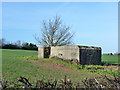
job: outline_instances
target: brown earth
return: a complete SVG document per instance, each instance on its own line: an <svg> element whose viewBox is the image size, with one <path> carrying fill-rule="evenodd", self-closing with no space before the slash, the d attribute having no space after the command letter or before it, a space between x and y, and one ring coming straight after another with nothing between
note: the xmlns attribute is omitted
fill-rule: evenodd
<svg viewBox="0 0 120 90"><path fill-rule="evenodd" d="M52 62L54 61L49 61L45 60L47 61L43 60L39 60L41 61L32 61L31 60L32 64L45 68L56 70L64 72L73 73L78 73L78 71L76 71L69 67L63 65L63 64ZM105 66L104 70L106 71L107 70L118 70L119 68L119 66L116 66L112 65L110 66Z"/></svg>
<svg viewBox="0 0 120 90"><path fill-rule="evenodd" d="M47 61L43 60L39 60L41 61L32 61L33 64L38 66L46 68L60 71L64 72L73 73L78 73L78 72L73 70L72 68L65 66L63 64L52 62L54 61L49 61L45 60Z"/></svg>
<svg viewBox="0 0 120 90"><path fill-rule="evenodd" d="M60 75L61 77L65 75L64 72L65 72L69 73L68 76L69 79L75 81L79 81L79 78L81 80L85 78L86 77L87 78L96 77L100 75L98 74L94 74L85 72L81 72L81 70L77 71L73 70L73 69L62 64L51 61L45 60L35 61L31 60L31 62L30 60L31 64L38 66L42 68L46 68L51 70L60 71L61 72ZM114 70L118 70L118 66L105 66L105 70L104 68L105 72L107 70L112 70L110 69ZM54 76L53 73L52 75ZM70 77L69 75L70 74Z"/></svg>
<svg viewBox="0 0 120 90"><path fill-rule="evenodd" d="M67 75L67 79L68 78L73 81L75 82L78 81L79 83L79 81L84 79L85 78L92 78L100 75L96 74L94 74L86 72L84 72L80 70L78 71L74 70L71 68L62 64L54 62L54 61L43 60L35 61L31 60L31 62L30 60L31 64L38 66L42 68L45 68L56 71L60 71L59 75L56 77L55 76L53 72L52 76L50 72L50 78L53 77L58 78L59 76L59 79L64 78L65 75Z"/></svg>
<svg viewBox="0 0 120 90"><path fill-rule="evenodd" d="M116 71L120 69L120 66L117 66L112 65L108 66L105 66L104 70L116 70Z"/></svg>

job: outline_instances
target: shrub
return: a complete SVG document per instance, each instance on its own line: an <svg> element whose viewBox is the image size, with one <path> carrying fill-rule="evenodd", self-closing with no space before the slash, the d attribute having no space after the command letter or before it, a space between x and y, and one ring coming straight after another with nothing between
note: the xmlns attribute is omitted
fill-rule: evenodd
<svg viewBox="0 0 120 90"><path fill-rule="evenodd" d="M16 45L12 44L7 44L5 45L1 48L6 49L19 49L21 48Z"/></svg>
<svg viewBox="0 0 120 90"><path fill-rule="evenodd" d="M66 75L64 79L58 80L54 79L51 83L49 80L46 82L42 79L43 80L37 80L35 85L31 84L28 79L20 76L20 78L21 79L17 80L23 84L17 84L13 82L12 83L5 81L4 80L0 81L0 83L2 87L2 89L11 88L45 88L50 89L52 88L57 89L61 89L59 88L65 89L69 88L70 89L79 88L83 88L87 89L91 88L95 89L100 90L104 88L108 88L106 89L110 88L114 90L116 90L120 89L120 75L117 75L113 74L113 77L109 77L105 75L99 76L100 77L89 78L89 79L87 78L80 82L76 83L74 83L70 80L66 78Z"/></svg>
<svg viewBox="0 0 120 90"><path fill-rule="evenodd" d="M37 46L35 44L29 43L31 44L27 43L23 43L22 45L22 49L29 50L38 50Z"/></svg>

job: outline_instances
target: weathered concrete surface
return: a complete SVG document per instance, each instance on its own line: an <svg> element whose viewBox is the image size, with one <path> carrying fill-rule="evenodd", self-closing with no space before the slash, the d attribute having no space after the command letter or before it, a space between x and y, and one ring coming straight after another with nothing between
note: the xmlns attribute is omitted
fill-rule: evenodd
<svg viewBox="0 0 120 90"><path fill-rule="evenodd" d="M77 59L79 62L79 47L77 46L58 46L56 47L51 47L51 52L50 57L56 56L60 58L67 59Z"/></svg>
<svg viewBox="0 0 120 90"><path fill-rule="evenodd" d="M44 58L44 47L38 47L38 58Z"/></svg>
<svg viewBox="0 0 120 90"><path fill-rule="evenodd" d="M49 58L50 52L50 47L38 47L38 58Z"/></svg>
<svg viewBox="0 0 120 90"><path fill-rule="evenodd" d="M87 65L85 64L89 64L92 65L90 64L97 65L101 64L101 48L97 47L89 47L85 48L81 47L80 50L80 64Z"/></svg>
<svg viewBox="0 0 120 90"><path fill-rule="evenodd" d="M101 64L101 49L100 47L96 47L90 46L92 47L84 46L59 46L55 47L50 47L52 48L48 47L46 47L42 48L44 47L39 47L38 50L38 57L41 58L48 58L49 56L52 57L58 57L63 59L72 60L70 59L77 60L78 60L79 64L84 64L82 65L91 64L96 65Z"/></svg>

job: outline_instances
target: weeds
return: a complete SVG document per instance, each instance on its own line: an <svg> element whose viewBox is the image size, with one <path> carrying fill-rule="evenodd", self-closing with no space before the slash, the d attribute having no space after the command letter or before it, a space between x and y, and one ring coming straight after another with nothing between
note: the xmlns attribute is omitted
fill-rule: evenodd
<svg viewBox="0 0 120 90"><path fill-rule="evenodd" d="M104 66L98 65L77 65L71 62L72 61L68 62L67 62L58 58L57 59L55 58L56 59L52 58L46 58L40 59L42 58L33 57L29 56L31 57L26 57L28 61L29 60L33 60L37 61L42 60L47 61L45 60L50 61L51 61L55 63L59 63L69 67L73 69L73 70L86 72L95 73L97 74L104 75L105 69L106 67L105 66L111 65L104 62L103 65ZM110 70L106 71L107 76L108 75L111 75L112 73L111 74L111 70ZM117 71L113 70L115 71L112 71L112 72L117 73L119 72Z"/></svg>
<svg viewBox="0 0 120 90"><path fill-rule="evenodd" d="M66 75L64 79L58 80L54 79L51 83L49 80L46 82L42 79L41 80L37 80L35 85L29 82L29 80L27 78L19 76L21 77L19 79L18 82L21 82L21 84L18 84L17 82L17 84L13 82L12 83L5 81L4 80L0 81L0 83L2 87L2 89L11 88L43 88L52 89L50 88L55 89L69 89L67 88L71 89L78 88L83 88L87 89L92 88L99 90L101 90L105 88L108 88L106 89L110 88L116 90L120 89L120 75L113 74L113 77L109 77L106 75L102 75L98 77L90 78L89 79L87 78L82 81L75 84L76 83L74 83L70 80L66 78Z"/></svg>

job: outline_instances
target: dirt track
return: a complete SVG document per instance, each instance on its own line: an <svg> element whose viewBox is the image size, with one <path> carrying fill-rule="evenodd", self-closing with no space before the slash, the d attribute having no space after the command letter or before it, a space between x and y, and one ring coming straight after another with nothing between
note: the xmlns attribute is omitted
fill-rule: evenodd
<svg viewBox="0 0 120 90"><path fill-rule="evenodd" d="M54 61L49 61L45 60L47 61L43 60L39 60L41 61L31 61L32 63L33 64L41 67L50 69L55 70L62 71L63 72L74 73L78 73L80 72L76 71L69 67L63 65L63 64L52 62ZM105 66L104 70L106 71L107 70L117 70L120 68L117 66Z"/></svg>
<svg viewBox="0 0 120 90"><path fill-rule="evenodd" d="M103 70L116 70L116 71L120 69L120 67L119 66L115 66L112 65L108 66L104 66L107 67Z"/></svg>
<svg viewBox="0 0 120 90"><path fill-rule="evenodd" d="M43 60L39 61L32 61L33 64L38 66L51 69L60 71L65 72L74 73L78 73L78 72L73 70L72 68L65 66L63 64L52 62L54 61L46 61L48 60L44 61L46 60Z"/></svg>

